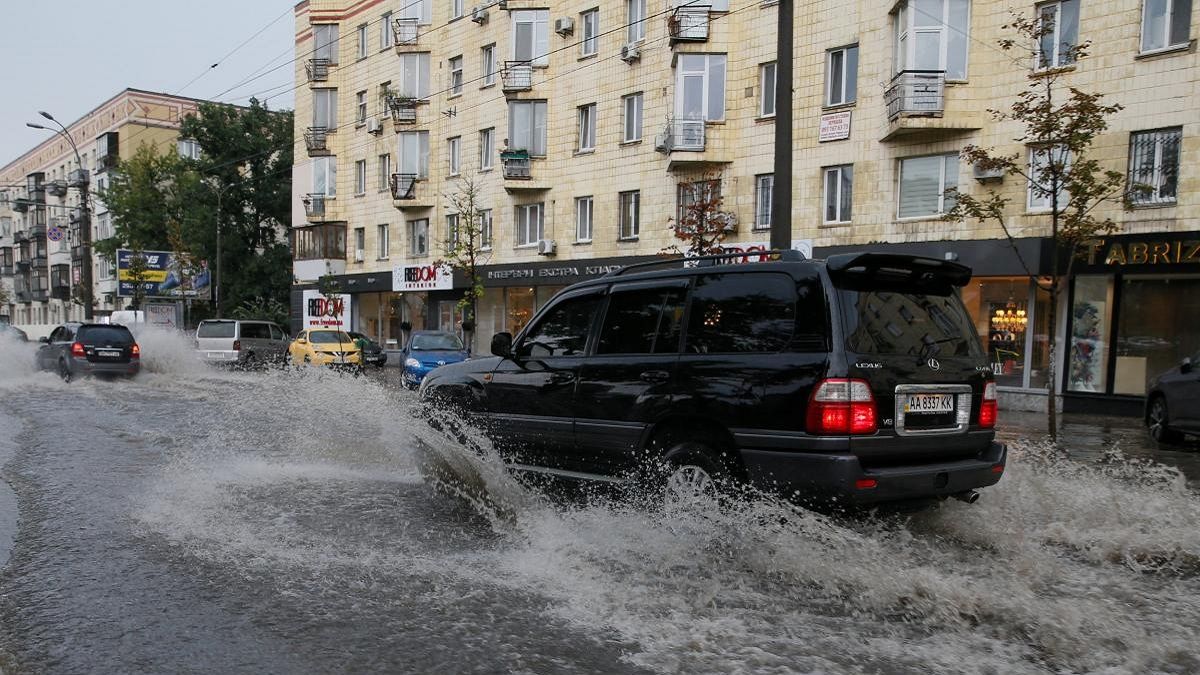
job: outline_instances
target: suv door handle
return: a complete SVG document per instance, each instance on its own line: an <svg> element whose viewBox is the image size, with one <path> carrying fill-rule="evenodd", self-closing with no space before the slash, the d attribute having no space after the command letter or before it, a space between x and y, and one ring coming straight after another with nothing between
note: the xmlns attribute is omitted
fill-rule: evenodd
<svg viewBox="0 0 1200 675"><path fill-rule="evenodd" d="M564 384L573 381L575 378L574 374L566 372L556 372L558 373L553 373L548 376L548 382L551 384Z"/></svg>
<svg viewBox="0 0 1200 675"><path fill-rule="evenodd" d="M653 370L651 371L645 371L640 374L640 379L645 382L653 384L660 384L666 382L670 376L668 372L659 370Z"/></svg>

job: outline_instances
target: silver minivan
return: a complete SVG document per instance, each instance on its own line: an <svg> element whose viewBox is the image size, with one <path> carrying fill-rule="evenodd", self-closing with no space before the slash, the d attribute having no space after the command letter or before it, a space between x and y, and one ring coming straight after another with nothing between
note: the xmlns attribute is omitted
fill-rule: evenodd
<svg viewBox="0 0 1200 675"><path fill-rule="evenodd" d="M283 364L289 345L288 335L277 325L269 321L217 319L202 321L196 329L196 354L198 359L220 365L236 365L248 367L270 364Z"/></svg>

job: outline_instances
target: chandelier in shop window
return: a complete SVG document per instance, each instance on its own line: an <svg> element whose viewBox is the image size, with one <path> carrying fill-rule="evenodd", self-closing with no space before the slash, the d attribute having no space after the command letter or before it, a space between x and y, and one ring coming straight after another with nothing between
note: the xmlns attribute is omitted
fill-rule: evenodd
<svg viewBox="0 0 1200 675"><path fill-rule="evenodd" d="M991 319L992 326L999 330L1011 332L1025 332L1028 321L1026 310L1022 308L1018 308L1015 302L1010 299L1005 307L996 309Z"/></svg>

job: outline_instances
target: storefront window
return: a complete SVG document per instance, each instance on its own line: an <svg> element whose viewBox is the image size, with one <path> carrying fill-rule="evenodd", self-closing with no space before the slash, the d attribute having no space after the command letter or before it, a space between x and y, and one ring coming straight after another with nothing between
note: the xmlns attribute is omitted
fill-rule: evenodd
<svg viewBox="0 0 1200 675"><path fill-rule="evenodd" d="M1073 305L1071 311L1071 328L1067 358L1068 372L1067 391L1105 393L1107 382L1107 337L1110 327L1112 304L1109 277L1097 276L1080 276L1075 281Z"/></svg>
<svg viewBox="0 0 1200 675"><path fill-rule="evenodd" d="M402 321L410 324L413 330L424 330L427 326L427 314L428 310L427 293L423 292L406 292L402 294Z"/></svg>
<svg viewBox="0 0 1200 675"><path fill-rule="evenodd" d="M1120 305L1113 386L1113 394L1145 395L1149 380L1178 365L1184 358L1193 356L1200 347L1200 295L1200 278L1159 278L1125 277L1120 284Z"/></svg>
<svg viewBox="0 0 1200 675"><path fill-rule="evenodd" d="M1049 291L1041 288L1036 288L1036 299L1033 315L1030 320L1034 327L1029 339L1030 361L1027 387L1045 390L1048 386L1050 378L1050 328L1049 324L1050 302L1050 296Z"/></svg>
<svg viewBox="0 0 1200 675"><path fill-rule="evenodd" d="M1002 386L1021 387L1026 386L1026 372L1029 367L1030 330L1035 319L1029 311L1030 279L1022 276L978 278L963 289L962 297L979 335L998 384ZM1046 339L1043 326L1042 339Z"/></svg>
<svg viewBox="0 0 1200 675"><path fill-rule="evenodd" d="M531 287L511 287L506 289L506 330L515 336L531 319L535 311L535 289Z"/></svg>

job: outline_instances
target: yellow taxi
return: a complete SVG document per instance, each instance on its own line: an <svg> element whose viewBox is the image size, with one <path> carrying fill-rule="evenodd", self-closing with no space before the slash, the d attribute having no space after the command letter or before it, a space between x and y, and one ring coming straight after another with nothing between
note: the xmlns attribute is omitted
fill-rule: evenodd
<svg viewBox="0 0 1200 675"><path fill-rule="evenodd" d="M362 362L360 350L351 336L344 331L333 329L314 328L301 331L288 347L288 361L293 364L304 364L355 367L361 367Z"/></svg>

